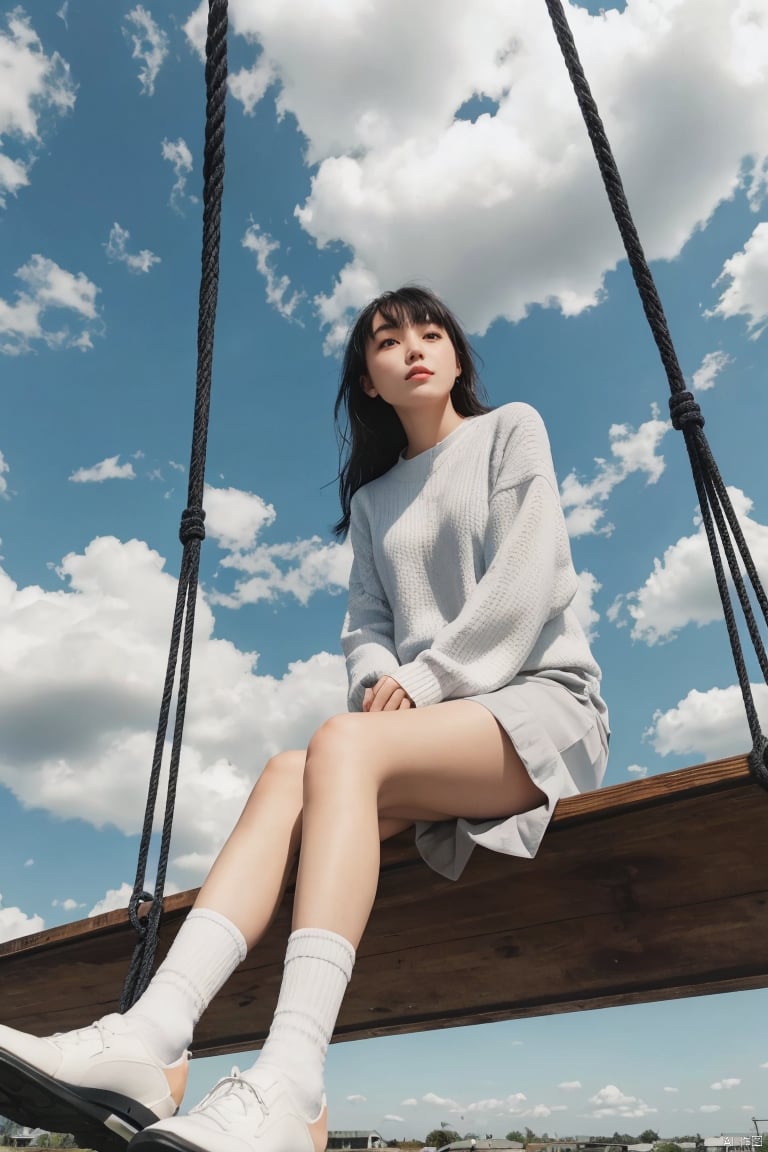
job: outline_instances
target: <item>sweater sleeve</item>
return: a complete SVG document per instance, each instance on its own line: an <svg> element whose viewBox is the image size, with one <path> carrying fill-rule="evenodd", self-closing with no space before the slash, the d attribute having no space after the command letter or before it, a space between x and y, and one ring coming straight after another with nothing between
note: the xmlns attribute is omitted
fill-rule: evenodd
<svg viewBox="0 0 768 1152"><path fill-rule="evenodd" d="M485 570L458 615L438 632L430 646L392 674L418 707L499 689L522 670L546 623L564 610L574 597L577 581L543 425L533 439L543 441L545 452L539 472L508 461L491 496L485 544ZM512 445L508 456L517 459L520 454Z"/></svg>
<svg viewBox="0 0 768 1152"><path fill-rule="evenodd" d="M353 551L353 562L350 576L348 606L341 634L341 642L346 662L348 681L348 710L361 711L365 689L374 685L381 676L394 674L399 665L394 642L393 614L375 568L369 524L357 501L353 500L350 527L350 535Z"/></svg>

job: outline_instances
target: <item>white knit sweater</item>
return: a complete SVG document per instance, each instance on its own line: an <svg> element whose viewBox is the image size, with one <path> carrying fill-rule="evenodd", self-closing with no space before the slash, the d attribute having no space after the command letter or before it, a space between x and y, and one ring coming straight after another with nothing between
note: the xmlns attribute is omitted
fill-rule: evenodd
<svg viewBox="0 0 768 1152"><path fill-rule="evenodd" d="M547 435L539 413L524 403L511 403L484 415L464 420L445 440L410 460L400 459L386 474L360 488L352 499L350 535L354 553L347 612L341 638L349 679L348 709L360 712L365 689L386 674L393 676L418 706L495 691L521 674L549 674L567 683L574 672L574 682L599 684L600 672L572 606L578 583L571 556Z"/></svg>

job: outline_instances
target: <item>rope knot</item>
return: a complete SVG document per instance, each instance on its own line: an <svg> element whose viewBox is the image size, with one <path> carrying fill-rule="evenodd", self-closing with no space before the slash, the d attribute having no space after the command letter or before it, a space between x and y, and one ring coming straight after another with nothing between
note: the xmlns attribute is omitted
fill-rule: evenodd
<svg viewBox="0 0 768 1152"><path fill-rule="evenodd" d="M206 512L201 508L196 507L192 508L187 507L182 513L179 534L180 540L183 546L195 539L204 540L206 535L204 524Z"/></svg>
<svg viewBox="0 0 768 1152"><path fill-rule="evenodd" d="M756 740L749 758L749 768L755 780L763 789L768 790L768 740L761 734Z"/></svg>
<svg viewBox="0 0 768 1152"><path fill-rule="evenodd" d="M689 425L703 427L705 422L701 410L692 393L684 390L671 395L669 402L670 412L673 426L677 431L682 430Z"/></svg>

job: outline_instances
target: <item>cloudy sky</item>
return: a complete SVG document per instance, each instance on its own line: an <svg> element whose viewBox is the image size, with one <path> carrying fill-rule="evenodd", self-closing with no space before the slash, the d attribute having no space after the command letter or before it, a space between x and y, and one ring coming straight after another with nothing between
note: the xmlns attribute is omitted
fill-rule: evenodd
<svg viewBox="0 0 768 1152"><path fill-rule="evenodd" d="M198 884L268 755L304 743L321 720L346 706L338 639L351 556L329 533L338 514L332 408L348 316L378 290L415 279L440 291L472 332L492 404L524 399L538 407L548 424L581 583L579 607L602 666L613 729L609 785L744 750L746 731L682 442L667 421L666 390L542 1L288 0L231 0L231 75L221 285L198 637L170 881L177 890ZM204 12L190 1L27 0L0 8L0 819L0 940L124 904L134 862L180 552L176 532L185 497L193 394L200 218ZM768 573L768 518L764 445L768 278L768 0L591 0L568 10L671 323L683 369L704 407L708 432L764 578ZM768 1115L768 1043L758 1031L768 994L759 992L334 1047L328 1066L333 1125L420 1137L441 1121L498 1135L520 1126L564 1134L655 1128L667 1134L747 1130L751 1114ZM215 1060L194 1066L193 1094L226 1064Z"/></svg>

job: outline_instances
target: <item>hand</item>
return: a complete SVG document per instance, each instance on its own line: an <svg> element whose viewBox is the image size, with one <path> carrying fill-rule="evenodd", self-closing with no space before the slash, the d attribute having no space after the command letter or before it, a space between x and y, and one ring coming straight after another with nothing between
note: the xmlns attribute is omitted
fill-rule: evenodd
<svg viewBox="0 0 768 1152"><path fill-rule="evenodd" d="M382 676L373 687L367 688L364 695L362 708L363 712L402 710L414 707L413 701L395 679L390 676Z"/></svg>

